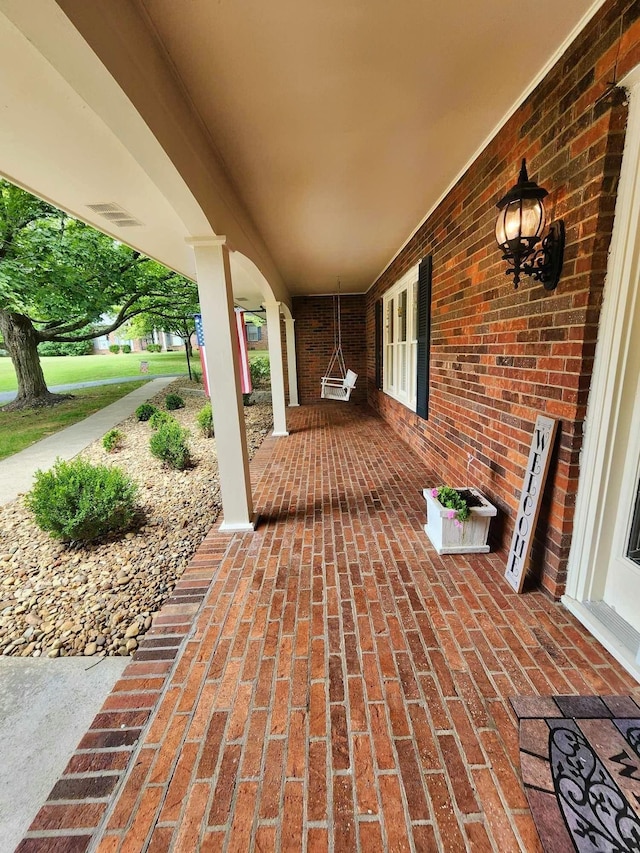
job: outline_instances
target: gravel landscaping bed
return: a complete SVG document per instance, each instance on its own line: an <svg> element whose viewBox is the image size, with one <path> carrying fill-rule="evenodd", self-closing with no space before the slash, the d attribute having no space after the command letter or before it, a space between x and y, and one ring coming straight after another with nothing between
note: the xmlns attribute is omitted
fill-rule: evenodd
<svg viewBox="0 0 640 853"><path fill-rule="evenodd" d="M94 463L116 465L124 469L139 485L139 501L144 517L143 525L119 538L107 538L89 545L64 545L38 529L20 499L0 508L0 654L28 657L82 655L129 655L137 648L137 638L149 628L152 615L169 595L191 557L218 516L220 507L215 439L202 438L194 419L206 398L180 379L151 401L161 409L167 392L179 393L185 400L185 408L170 413L190 431L190 444L194 466L186 471L171 470L149 453L150 425L130 416L118 426L125 436L122 450L107 454L99 439L79 455ZM268 399L244 408L250 457L272 427L272 410Z"/></svg>

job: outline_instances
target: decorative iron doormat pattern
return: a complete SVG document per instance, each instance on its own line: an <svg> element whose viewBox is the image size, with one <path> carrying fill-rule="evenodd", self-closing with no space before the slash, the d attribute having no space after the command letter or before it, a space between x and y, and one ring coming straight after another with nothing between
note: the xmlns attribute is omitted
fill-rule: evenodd
<svg viewBox="0 0 640 853"><path fill-rule="evenodd" d="M523 781L529 804L545 853L640 853L640 706L630 696L556 696L552 697L517 697L510 700L520 723L520 757Z"/></svg>

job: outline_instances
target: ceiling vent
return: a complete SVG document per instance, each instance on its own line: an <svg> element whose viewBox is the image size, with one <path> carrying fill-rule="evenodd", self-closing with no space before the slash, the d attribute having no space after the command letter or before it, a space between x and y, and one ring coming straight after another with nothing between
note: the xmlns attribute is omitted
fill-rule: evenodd
<svg viewBox="0 0 640 853"><path fill-rule="evenodd" d="M101 203L99 204L89 204L87 207L113 224L119 227L134 227L143 225L143 223L134 217L117 203Z"/></svg>

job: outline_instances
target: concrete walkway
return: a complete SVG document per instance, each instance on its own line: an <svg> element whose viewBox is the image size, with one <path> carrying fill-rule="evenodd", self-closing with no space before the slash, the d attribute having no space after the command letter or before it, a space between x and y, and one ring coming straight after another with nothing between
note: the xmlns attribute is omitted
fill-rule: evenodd
<svg viewBox="0 0 640 853"><path fill-rule="evenodd" d="M76 745L129 662L122 658L89 658L77 657L53 661L45 659L0 658L0 742L2 746L0 766L0 837L2 850L14 850L57 778L62 774ZM30 488L35 470L49 468L59 456L68 460L135 411L138 405L164 389L175 376L154 379L86 419L59 432L0 462L0 504L8 502ZM71 390L91 384L110 384L127 380L106 380L101 382L83 383L50 389L56 391Z"/></svg>
<svg viewBox="0 0 640 853"><path fill-rule="evenodd" d="M85 419L34 444L20 452L0 461L0 505L7 503L31 488L35 472L39 469L46 470L52 466L57 458L67 460L72 458L93 442L134 412L139 405L163 390L176 377L170 376L152 380L120 399Z"/></svg>
<svg viewBox="0 0 640 853"><path fill-rule="evenodd" d="M12 851L23 836L55 782L65 769L75 747L128 664L130 659L121 657L99 658L72 657L57 660L1 657L0 662L0 742L2 746L2 759L0 763L0 838L2 851Z"/></svg>

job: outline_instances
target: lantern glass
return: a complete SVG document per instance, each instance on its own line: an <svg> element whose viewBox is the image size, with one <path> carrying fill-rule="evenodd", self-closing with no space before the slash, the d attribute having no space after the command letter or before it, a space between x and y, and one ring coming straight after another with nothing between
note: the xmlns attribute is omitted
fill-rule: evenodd
<svg viewBox="0 0 640 853"><path fill-rule="evenodd" d="M501 210L496 223L496 239L499 245L512 244L512 241L520 242L521 238L525 238L525 242L530 245L535 243L544 229L546 217L542 200L535 198L514 199Z"/></svg>

